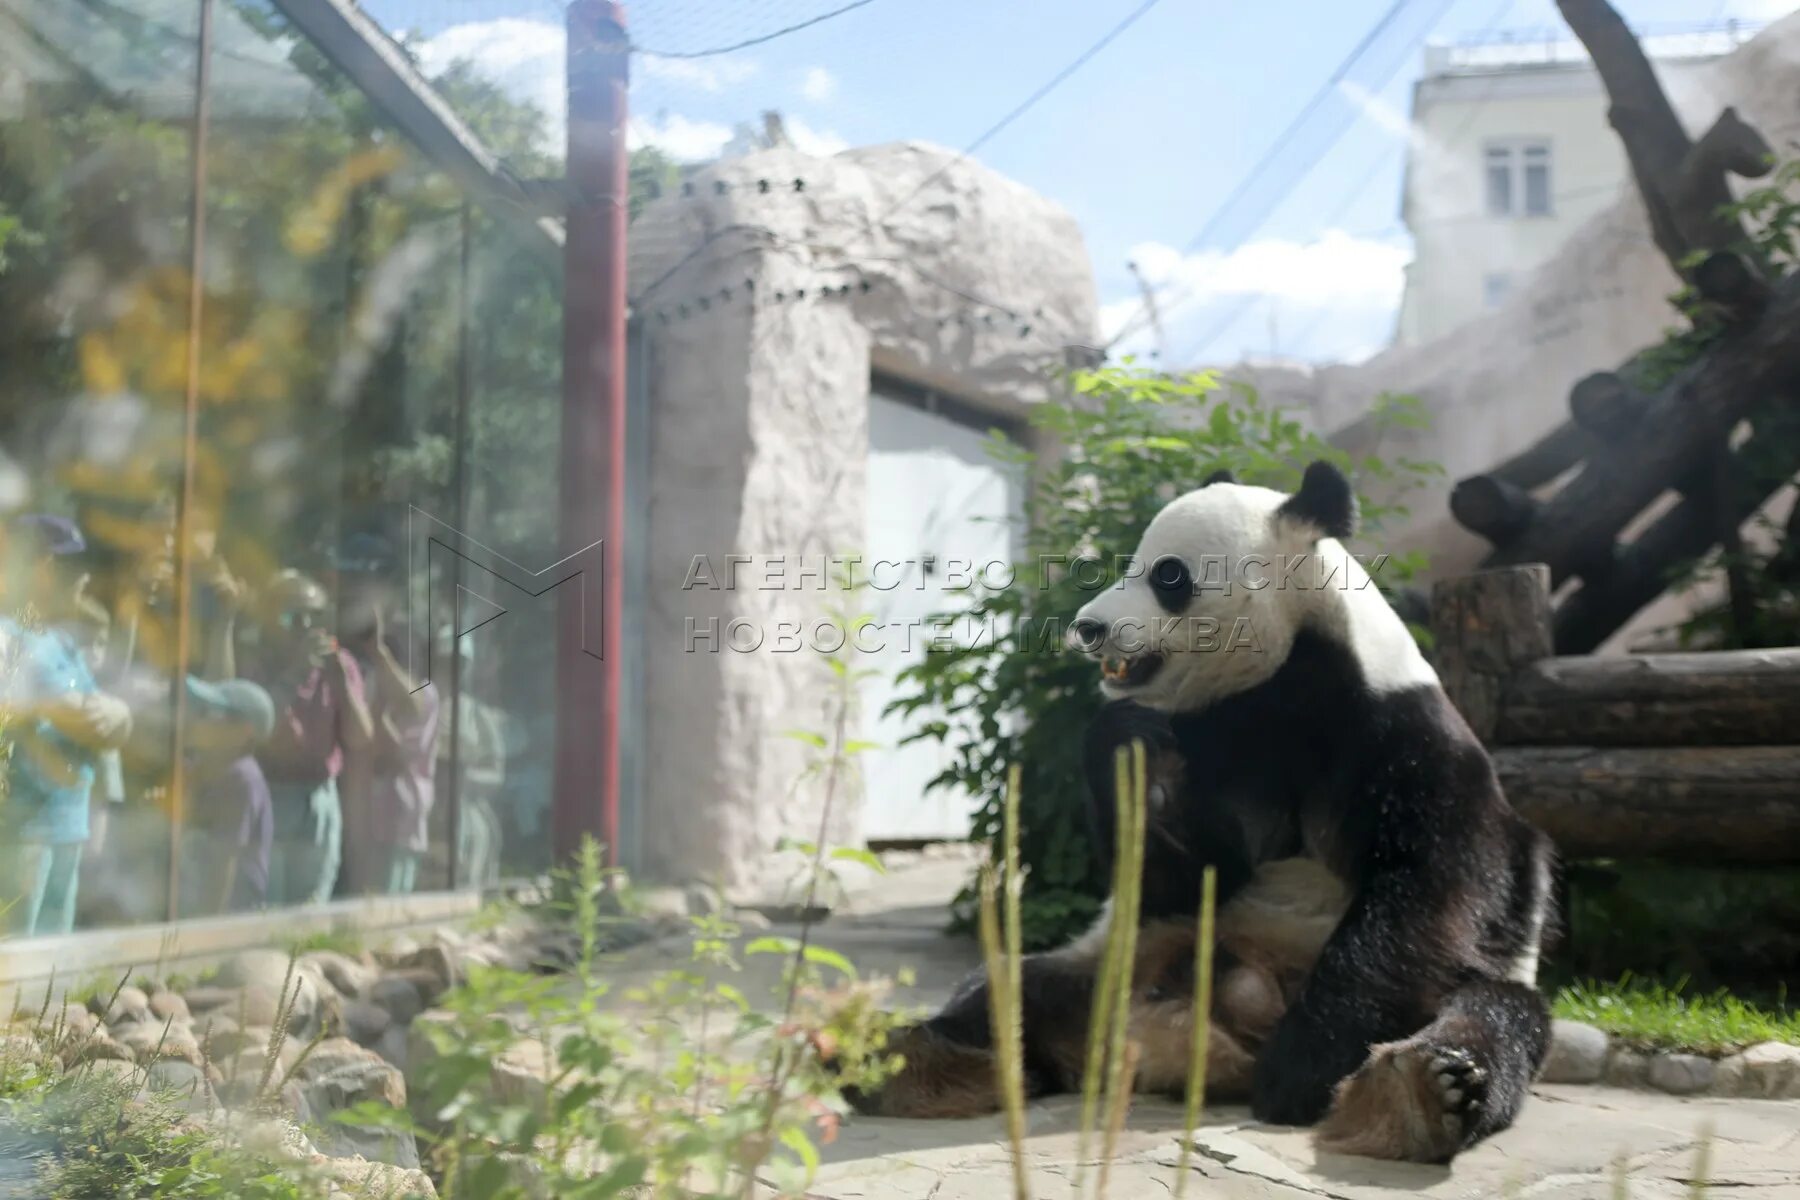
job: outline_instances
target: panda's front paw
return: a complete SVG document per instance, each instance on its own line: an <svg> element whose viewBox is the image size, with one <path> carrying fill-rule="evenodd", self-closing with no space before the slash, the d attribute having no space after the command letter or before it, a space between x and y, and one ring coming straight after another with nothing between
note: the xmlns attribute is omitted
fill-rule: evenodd
<svg viewBox="0 0 1800 1200"><path fill-rule="evenodd" d="M1417 1040L1373 1047L1367 1062L1338 1089L1331 1112L1317 1132L1318 1147L1328 1152L1429 1163L1447 1163L1468 1142L1486 1110L1489 1073L1467 1049Z"/></svg>

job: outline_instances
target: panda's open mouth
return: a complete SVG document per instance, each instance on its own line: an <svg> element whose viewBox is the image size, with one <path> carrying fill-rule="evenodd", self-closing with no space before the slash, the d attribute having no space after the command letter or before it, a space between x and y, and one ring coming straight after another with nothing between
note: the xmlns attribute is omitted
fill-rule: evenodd
<svg viewBox="0 0 1800 1200"><path fill-rule="evenodd" d="M1148 683L1161 667L1164 661L1162 655L1152 652L1143 652L1127 658L1107 656L1101 660L1101 669L1104 681L1116 688L1136 688Z"/></svg>

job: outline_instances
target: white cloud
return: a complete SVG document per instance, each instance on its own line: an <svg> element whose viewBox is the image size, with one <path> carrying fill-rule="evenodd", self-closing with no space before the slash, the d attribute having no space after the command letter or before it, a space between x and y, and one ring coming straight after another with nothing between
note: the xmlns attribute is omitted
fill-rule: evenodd
<svg viewBox="0 0 1800 1200"><path fill-rule="evenodd" d="M470 61L479 73L515 98L537 106L548 117L546 141L550 150L563 145L566 113L565 76L565 32L558 24L514 17L452 25L419 46L419 61L427 75L435 75L458 61Z"/></svg>
<svg viewBox="0 0 1800 1200"><path fill-rule="evenodd" d="M745 82L759 73L760 65L753 60L739 56L723 56L704 60L674 59L640 55L634 57L632 69L645 78L676 87L709 93L717 93Z"/></svg>
<svg viewBox="0 0 1800 1200"><path fill-rule="evenodd" d="M566 118L565 31L556 23L514 17L452 25L422 44L419 50L421 66L431 75L465 59L511 96L538 106L547 116L546 150L557 151L564 142ZM681 162L715 158L733 135L725 125L663 112L652 118L634 117L629 124L628 139L631 146L653 145ZM703 63L642 57L633 66L645 75L678 86L706 92L718 91L752 77L759 68L752 60L728 56ZM815 135L829 142L831 135Z"/></svg>
<svg viewBox="0 0 1800 1200"><path fill-rule="evenodd" d="M786 131L795 148L806 154L823 157L836 154L848 148L849 143L833 131L815 129L798 117L784 116L783 123Z"/></svg>
<svg viewBox="0 0 1800 1200"><path fill-rule="evenodd" d="M837 92L838 82L835 76L824 67L814 66L805 71L800 90L805 99L818 103L823 103L832 99Z"/></svg>
<svg viewBox="0 0 1800 1200"><path fill-rule="evenodd" d="M1343 359L1383 340L1399 304L1410 249L1403 241L1361 238L1333 229L1309 244L1275 238L1252 241L1229 252L1209 251L1186 255L1159 243L1135 246L1132 257L1157 292L1167 349L1176 366L1233 361L1247 354L1267 354L1273 345L1282 355L1308 359ZM1140 298L1134 292L1102 306L1102 329L1109 338L1140 312ZM1155 338L1147 328L1128 336L1117 349L1142 355L1155 348Z"/></svg>
<svg viewBox="0 0 1800 1200"><path fill-rule="evenodd" d="M1752 20L1767 20L1772 21L1794 12L1800 7L1800 0L1732 0L1727 10L1729 16Z"/></svg>
<svg viewBox="0 0 1800 1200"><path fill-rule="evenodd" d="M733 130L721 124L695 120L676 114L660 114L654 118L631 118L628 128L628 142L631 147L653 146L679 161L688 162L708 160L717 157L733 137Z"/></svg>

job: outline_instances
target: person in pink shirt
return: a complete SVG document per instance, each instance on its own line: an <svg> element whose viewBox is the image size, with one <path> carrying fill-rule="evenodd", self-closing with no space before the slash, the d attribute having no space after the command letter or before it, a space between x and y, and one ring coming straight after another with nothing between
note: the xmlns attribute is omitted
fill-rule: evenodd
<svg viewBox="0 0 1800 1200"><path fill-rule="evenodd" d="M342 861L343 814L337 783L349 760L368 755L374 736L373 721L366 701L362 674L353 656L339 646L331 631L329 598L321 584L296 570L281 571L266 589L261 651L254 671L244 673L266 688L278 709L273 733L256 753L269 786L275 838L269 863L268 896L270 905L326 902L335 890Z"/></svg>
<svg viewBox="0 0 1800 1200"><path fill-rule="evenodd" d="M429 845L429 823L435 797L434 771L439 735L440 698L437 688L414 680L397 659L387 634L384 605L378 600L365 607L370 624L361 632L347 634L346 641L362 670L374 731L369 755L356 766L345 800L345 823L354 841L350 875L352 889L360 893L408 894L415 889L419 865Z"/></svg>

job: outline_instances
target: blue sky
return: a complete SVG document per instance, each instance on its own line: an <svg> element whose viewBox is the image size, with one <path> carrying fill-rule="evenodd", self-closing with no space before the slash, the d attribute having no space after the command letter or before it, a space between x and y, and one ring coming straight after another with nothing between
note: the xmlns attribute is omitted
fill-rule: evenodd
<svg viewBox="0 0 1800 1200"><path fill-rule="evenodd" d="M1183 268L1182 250L1392 0L1162 0L1088 65L975 156L1071 210L1085 233L1103 304L1116 316L1138 294L1126 262L1135 257L1152 277ZM1209 278L1244 281L1228 294L1198 300L1168 315L1170 358L1220 362L1271 351L1316 362L1362 357L1388 337L1409 244L1397 220L1403 132L1379 112L1406 113L1423 41L1561 29L1552 0L1414 0L1351 79L1315 114L1271 181L1238 203L1212 237L1197 246ZM960 149L1133 10L1140 0L875 0L861 9L781 39L726 56L698 60L636 59L632 93L635 134L685 157L711 157L735 123L778 108L801 146L819 150L912 137ZM560 0L362 0L391 29L419 31L441 58L471 56L519 93L550 98L560 89ZM841 0L647 0L627 8L635 42L682 52L742 40L836 7ZM1614 0L1633 24L1653 30L1721 19L1766 20L1800 7L1797 0Z"/></svg>

